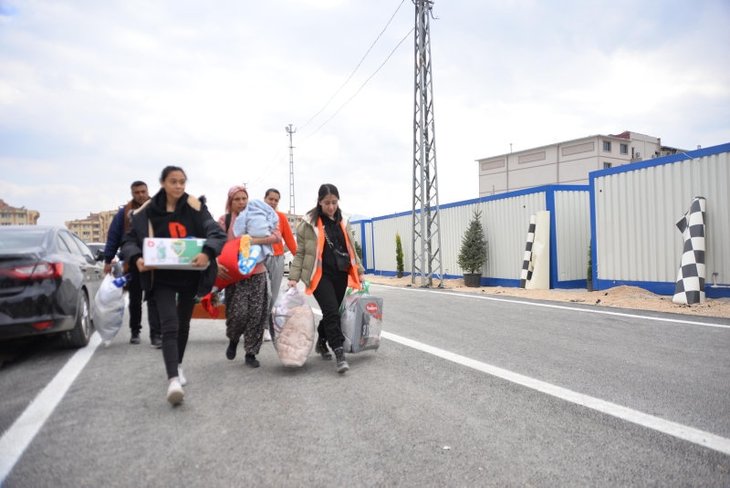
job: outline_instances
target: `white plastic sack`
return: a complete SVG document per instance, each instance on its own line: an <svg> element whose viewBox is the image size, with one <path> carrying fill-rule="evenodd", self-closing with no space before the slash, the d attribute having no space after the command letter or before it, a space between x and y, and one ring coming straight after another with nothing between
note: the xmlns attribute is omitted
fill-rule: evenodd
<svg viewBox="0 0 730 488"><path fill-rule="evenodd" d="M369 295L367 285L360 291L356 291L349 288L340 309L341 329L345 339L343 345L345 352L355 353L367 350L378 350L382 328L382 322L383 298Z"/></svg>
<svg viewBox="0 0 730 488"><path fill-rule="evenodd" d="M94 326L107 347L122 327L125 304L123 296L123 286L115 286L114 279L111 274L107 274L104 279L95 297L96 313L94 317Z"/></svg>
<svg viewBox="0 0 730 488"><path fill-rule="evenodd" d="M273 342L279 358L284 366L299 367L305 363L313 348L315 336L315 328L314 315L311 308L306 302L305 295L295 287L291 287L284 293L280 293L274 308L272 324L273 328L271 332Z"/></svg>

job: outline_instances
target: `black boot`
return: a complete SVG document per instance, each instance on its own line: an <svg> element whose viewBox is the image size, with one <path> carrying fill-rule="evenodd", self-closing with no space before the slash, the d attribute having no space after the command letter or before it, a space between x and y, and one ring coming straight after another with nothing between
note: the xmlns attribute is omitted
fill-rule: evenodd
<svg viewBox="0 0 730 488"><path fill-rule="evenodd" d="M316 354L320 354L323 360L331 360L332 356L327 347L326 338L320 337L317 342L315 349Z"/></svg>
<svg viewBox="0 0 730 488"><path fill-rule="evenodd" d="M238 341L230 340L226 351L226 355L227 359L232 360L236 357L236 351L238 343Z"/></svg>
<svg viewBox="0 0 730 488"><path fill-rule="evenodd" d="M334 350L336 361L336 371L341 374L342 374L349 370L349 366L346 360L343 347L339 347Z"/></svg>
<svg viewBox="0 0 730 488"><path fill-rule="evenodd" d="M260 362L256 359L255 355L250 353L246 353L245 356L245 363L249 366L253 368L257 368L260 366Z"/></svg>

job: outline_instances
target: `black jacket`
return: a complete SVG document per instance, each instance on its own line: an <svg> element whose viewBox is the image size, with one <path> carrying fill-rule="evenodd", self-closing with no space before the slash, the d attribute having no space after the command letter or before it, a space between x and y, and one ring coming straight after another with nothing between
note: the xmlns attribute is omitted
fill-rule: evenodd
<svg viewBox="0 0 730 488"><path fill-rule="evenodd" d="M203 296L210 292L215 281L217 273L217 264L215 259L220 253L227 239L226 235L207 210L204 199L199 200L185 193L179 200L173 212L166 212L166 193L162 188L158 193L132 214L131 228L122 240L122 252L130 267L136 266L136 260L142 256L143 239L149 236L150 223L154 237L166 238L175 237L183 238L187 237L206 238L203 249L210 259L210 265L204 270L199 272L183 270L156 270L140 273L140 282L143 290L150 291L156 282L184 286L197 284L197 296Z"/></svg>

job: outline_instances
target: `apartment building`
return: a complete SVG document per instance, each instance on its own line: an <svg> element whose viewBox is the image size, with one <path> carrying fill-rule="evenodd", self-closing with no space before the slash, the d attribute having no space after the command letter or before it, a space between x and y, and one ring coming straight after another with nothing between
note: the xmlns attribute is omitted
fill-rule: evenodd
<svg viewBox="0 0 730 488"><path fill-rule="evenodd" d="M629 131L613 135L594 135L544 146L481 159L477 159L479 175L479 197L550 184L588 184L588 176L591 171L613 167L677 153L683 150L662 145L660 138Z"/></svg>
<svg viewBox="0 0 730 488"><path fill-rule="evenodd" d="M0 225L36 225L40 215L39 211L27 209L24 207L17 208L9 205L4 200L0 199Z"/></svg>
<svg viewBox="0 0 730 488"><path fill-rule="evenodd" d="M91 213L85 218L65 222L65 226L71 231L78 235L82 240L88 243L93 242L106 242L109 228L112 220L118 211L118 209L113 210L103 211L96 213Z"/></svg>

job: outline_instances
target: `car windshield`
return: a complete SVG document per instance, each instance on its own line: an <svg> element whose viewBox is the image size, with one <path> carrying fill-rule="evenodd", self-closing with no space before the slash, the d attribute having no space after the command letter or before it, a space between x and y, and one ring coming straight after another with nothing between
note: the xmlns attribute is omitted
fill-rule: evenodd
<svg viewBox="0 0 730 488"><path fill-rule="evenodd" d="M103 251L105 247L105 244L101 243L86 243L86 244L92 252L92 253L96 253L97 251L102 250Z"/></svg>
<svg viewBox="0 0 730 488"><path fill-rule="evenodd" d="M31 228L25 229L9 229L0 229L0 251L23 249L32 248L41 246L48 231L44 229L35 229Z"/></svg>

